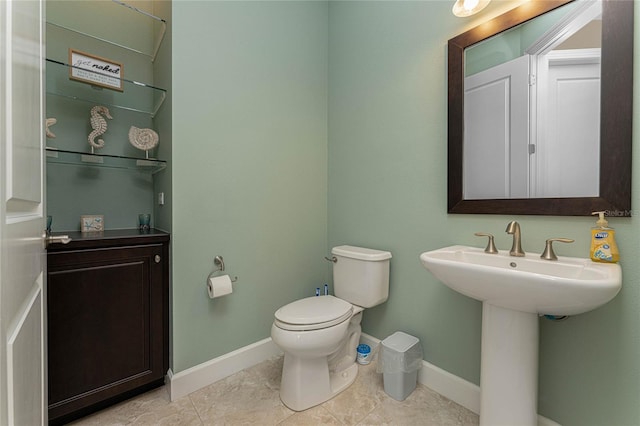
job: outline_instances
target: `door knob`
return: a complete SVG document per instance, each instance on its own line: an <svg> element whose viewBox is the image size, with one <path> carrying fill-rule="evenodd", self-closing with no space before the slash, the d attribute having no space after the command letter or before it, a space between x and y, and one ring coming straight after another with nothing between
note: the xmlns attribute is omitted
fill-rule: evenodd
<svg viewBox="0 0 640 426"><path fill-rule="evenodd" d="M44 248L46 249L51 244L55 243L68 244L72 239L67 235L58 235L54 236L47 232L44 232L42 236L44 241Z"/></svg>

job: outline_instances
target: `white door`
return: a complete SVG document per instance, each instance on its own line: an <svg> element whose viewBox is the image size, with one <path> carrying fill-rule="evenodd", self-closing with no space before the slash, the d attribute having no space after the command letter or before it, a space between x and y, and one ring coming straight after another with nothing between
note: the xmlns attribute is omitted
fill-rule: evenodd
<svg viewBox="0 0 640 426"><path fill-rule="evenodd" d="M43 77L44 73L43 12L43 1L1 0L0 5L0 266L0 425L37 425L46 423L45 318L45 257L42 234L44 228L43 145Z"/></svg>
<svg viewBox="0 0 640 426"><path fill-rule="evenodd" d="M528 171L529 59L526 55L465 78L464 89L463 195L466 200L477 199L528 198Z"/></svg>
<svg viewBox="0 0 640 426"><path fill-rule="evenodd" d="M572 50L553 51L538 59L538 75L537 160L534 167L536 187L534 197L595 197L599 196L600 144L600 49L576 49Z"/></svg>

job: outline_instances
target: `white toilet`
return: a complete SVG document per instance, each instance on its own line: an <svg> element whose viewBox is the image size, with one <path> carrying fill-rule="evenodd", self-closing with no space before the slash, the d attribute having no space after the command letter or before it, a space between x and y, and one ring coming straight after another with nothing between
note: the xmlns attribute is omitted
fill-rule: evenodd
<svg viewBox="0 0 640 426"><path fill-rule="evenodd" d="M271 332L272 340L285 352L280 392L281 401L292 410L301 411L327 401L351 385L357 376L356 351L360 338L362 313L363 309L379 305L388 299L390 252L344 245L333 248L332 253L335 259L333 266L333 282L335 296L308 297L288 304L277 310Z"/></svg>

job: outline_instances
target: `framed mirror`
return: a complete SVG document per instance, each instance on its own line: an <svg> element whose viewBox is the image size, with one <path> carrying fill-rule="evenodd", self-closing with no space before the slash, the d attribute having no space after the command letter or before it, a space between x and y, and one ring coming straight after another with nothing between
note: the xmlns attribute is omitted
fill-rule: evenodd
<svg viewBox="0 0 640 426"><path fill-rule="evenodd" d="M631 216L631 161L633 82L633 0L576 1L570 0L530 1L450 40L448 44L448 213L518 214L581 216L604 210L613 216ZM593 19L601 21L600 47L591 50L598 53L590 59L581 61L599 64L599 75L585 86L579 86L566 98L547 100L548 92L536 78L545 79L552 73L537 67L557 60L545 55L552 50L557 55L567 43L568 38ZM486 71L505 68L505 62L526 62L527 73L519 87L524 96L519 108L511 98L517 89L497 85L497 91L487 98L477 98L477 78ZM528 33L528 42L518 41L527 57L494 61L499 55L488 46L519 31ZM578 114L579 109L567 103L566 99L580 99L586 92L593 92L596 102L588 112ZM591 117L573 128L567 125L577 114ZM548 21L553 14L562 17L550 24L538 25L541 20ZM564 132L550 136L550 129L564 126ZM486 133L489 146L479 145L480 136ZM582 13L596 3L600 12ZM524 26L544 28L533 35ZM496 99L504 99L508 99L501 105L492 105ZM557 62L563 65L572 62L565 57ZM482 113L498 111L497 118ZM589 139L592 145L578 145ZM515 81L511 76L504 80Z"/></svg>

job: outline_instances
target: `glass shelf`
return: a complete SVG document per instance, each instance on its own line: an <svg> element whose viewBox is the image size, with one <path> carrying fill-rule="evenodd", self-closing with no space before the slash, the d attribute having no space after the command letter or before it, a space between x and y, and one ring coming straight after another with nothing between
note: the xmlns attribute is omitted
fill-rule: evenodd
<svg viewBox="0 0 640 426"><path fill-rule="evenodd" d="M66 63L47 58L46 78L47 94L85 102L119 108L126 110L144 113L154 117L166 98L166 90L147 84L125 79L120 79L123 83L123 91L121 92L91 85L86 83L69 79L69 71L75 67ZM86 72L92 71L82 70Z"/></svg>
<svg viewBox="0 0 640 426"><path fill-rule="evenodd" d="M47 9L47 24L95 39L149 57L152 63L155 59L166 32L167 25L165 20L119 0L111 0L111 2L83 2L81 15L75 2L57 2ZM118 23L118 31L114 31L112 23ZM139 36L144 34L150 34L149 37ZM90 17L99 17L99 19L90 19Z"/></svg>
<svg viewBox="0 0 640 426"><path fill-rule="evenodd" d="M46 150L47 163L63 164L81 166L110 168L134 170L154 174L166 168L167 164L165 160L138 158L123 156L100 154L63 150L47 147Z"/></svg>

